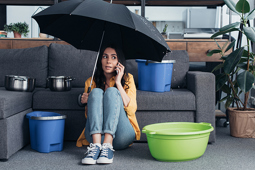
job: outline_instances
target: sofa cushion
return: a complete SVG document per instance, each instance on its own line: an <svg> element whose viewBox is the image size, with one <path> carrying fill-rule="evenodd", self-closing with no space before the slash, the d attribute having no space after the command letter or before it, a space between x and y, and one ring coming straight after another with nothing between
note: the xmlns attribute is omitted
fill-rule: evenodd
<svg viewBox="0 0 255 170"><path fill-rule="evenodd" d="M183 50L173 50L164 57L163 60L174 60L177 62L173 64L172 78L171 83L171 88L185 88L186 86L186 74L189 69L189 57L187 51Z"/></svg>
<svg viewBox="0 0 255 170"><path fill-rule="evenodd" d="M59 110L84 110L84 107L80 107L78 104L77 99L78 99L78 95L84 92L84 88L73 88L69 91L57 92L49 90L50 89L42 89L35 92L33 96L33 109L38 110L46 110L44 109L50 110L50 109L54 110L58 109Z"/></svg>
<svg viewBox="0 0 255 170"><path fill-rule="evenodd" d="M11 116L15 114L30 108L32 107L32 97L33 93L29 92L8 91L3 87L0 87L0 119L6 118Z"/></svg>
<svg viewBox="0 0 255 170"><path fill-rule="evenodd" d="M137 106L138 110L192 110L196 110L195 103L195 98L194 94L190 91L186 89L175 89L170 92L159 93L143 91L137 90ZM85 90L82 88L72 88L71 91L61 92L55 92L48 89L42 89L35 92L33 96L33 109L38 110L43 110L47 109L58 110L84 110L84 107L79 107L77 103L77 96Z"/></svg>
<svg viewBox="0 0 255 170"><path fill-rule="evenodd" d="M40 46L40 47L21 49L0 49L0 87L4 87L5 79L5 75L13 75L28 76L34 78L36 78L36 84L35 82L36 87L46 87L46 80L48 72L48 47L46 46Z"/></svg>
<svg viewBox="0 0 255 170"><path fill-rule="evenodd" d="M84 87L85 83L85 82L88 78L92 76L92 74L96 58L97 53L92 51L83 50L79 50L74 47L70 45L65 45L53 43L49 46L49 76L71 76L75 78L75 79L72 83L72 87Z"/></svg>
<svg viewBox="0 0 255 170"><path fill-rule="evenodd" d="M152 92L137 90L137 106L138 110L158 110L156 111L163 110L196 110L195 101L195 95L190 91L186 89L173 89L169 92L166 92L162 93Z"/></svg>

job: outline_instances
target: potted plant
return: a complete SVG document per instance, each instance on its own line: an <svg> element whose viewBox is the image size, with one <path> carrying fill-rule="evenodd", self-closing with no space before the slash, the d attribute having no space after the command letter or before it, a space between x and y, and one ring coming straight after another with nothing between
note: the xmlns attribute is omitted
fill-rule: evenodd
<svg viewBox="0 0 255 170"><path fill-rule="evenodd" d="M237 31L247 39L247 45L238 47L231 53L227 55L224 54L229 50L235 45L235 41L231 42L229 45L225 44L224 46L220 47L216 40L216 42L219 48L211 51L208 54L209 57L215 53L220 53L223 62L215 67L213 71L220 69L223 69L222 73L216 76L216 91L221 90L226 93L226 96L222 98L220 102L226 101L225 106L227 110L229 117L230 131L231 135L236 137L251 138L255 138L255 109L247 107L248 103L249 93L252 88L255 88L254 84L255 76L255 62L254 58L255 54L251 50L250 46L251 42L255 42L255 27L248 27L248 21L255 18L255 9L251 10L249 3L245 0L239 0L236 4L231 0L224 0L228 8L240 16L240 22L233 23L223 27L210 38L214 38L218 36L235 31ZM231 103L235 103L235 107L229 107ZM241 99L241 95L244 95L244 99Z"/></svg>
<svg viewBox="0 0 255 170"><path fill-rule="evenodd" d="M29 31L28 28L29 28L27 23L25 22L23 23L19 22L17 23L12 24L14 23L12 23L8 25L4 25L4 30L8 32L13 32L14 34L14 38L21 38L22 33L25 37L27 36Z"/></svg>
<svg viewBox="0 0 255 170"><path fill-rule="evenodd" d="M168 25L169 24L165 24L164 28L162 33L161 33L165 40L166 38L167 40L167 36L166 32Z"/></svg>

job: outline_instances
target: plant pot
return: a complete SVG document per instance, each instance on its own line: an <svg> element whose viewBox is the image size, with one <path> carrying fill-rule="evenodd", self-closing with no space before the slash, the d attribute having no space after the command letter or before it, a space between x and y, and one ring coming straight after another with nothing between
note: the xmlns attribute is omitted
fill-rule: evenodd
<svg viewBox="0 0 255 170"><path fill-rule="evenodd" d="M162 32L163 33L161 33L164 39L167 39L167 34Z"/></svg>
<svg viewBox="0 0 255 170"><path fill-rule="evenodd" d="M255 109L253 108L249 108L249 110L245 111L240 110L236 110L236 108L228 108L229 119L230 131L231 136L242 138L255 138Z"/></svg>
<svg viewBox="0 0 255 170"><path fill-rule="evenodd" d="M14 34L14 38L21 38L21 34L17 32L13 32Z"/></svg>
<svg viewBox="0 0 255 170"><path fill-rule="evenodd" d="M41 33L39 35L40 38L47 38L47 34Z"/></svg>

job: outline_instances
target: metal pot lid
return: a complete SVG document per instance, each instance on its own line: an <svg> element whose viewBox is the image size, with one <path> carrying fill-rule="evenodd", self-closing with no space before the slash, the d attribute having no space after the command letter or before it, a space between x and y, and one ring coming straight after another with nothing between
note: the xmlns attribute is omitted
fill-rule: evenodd
<svg viewBox="0 0 255 170"><path fill-rule="evenodd" d="M53 116L43 117L31 116L31 119L36 120L53 120L66 119L67 116L66 115L63 115L59 116Z"/></svg>
<svg viewBox="0 0 255 170"><path fill-rule="evenodd" d="M160 64L165 63L163 64L170 63L176 63L176 60L163 60L160 62L155 61L147 60L136 59L137 62L141 62L150 63L158 63Z"/></svg>
<svg viewBox="0 0 255 170"><path fill-rule="evenodd" d="M71 76L48 76L48 78L71 78Z"/></svg>
<svg viewBox="0 0 255 170"><path fill-rule="evenodd" d="M6 75L6 77L12 78L16 78L29 79L34 79L32 78L27 76L23 76L13 75Z"/></svg>

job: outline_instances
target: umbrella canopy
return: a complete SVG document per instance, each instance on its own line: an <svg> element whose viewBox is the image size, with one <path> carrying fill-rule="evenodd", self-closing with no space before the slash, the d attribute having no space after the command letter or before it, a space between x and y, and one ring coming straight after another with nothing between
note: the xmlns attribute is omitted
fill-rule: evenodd
<svg viewBox="0 0 255 170"><path fill-rule="evenodd" d="M121 47L125 55L125 59L144 59L157 61L161 61L165 54L171 50L157 29L153 26L151 22L140 16L131 12L126 6L117 4L111 4L102 0L68 0L70 1L65 1L52 6L33 16L39 25L40 29L40 32L48 34L59 38L69 43L78 49L84 49L94 51L100 51L102 36L103 38L102 44L113 43Z"/></svg>

